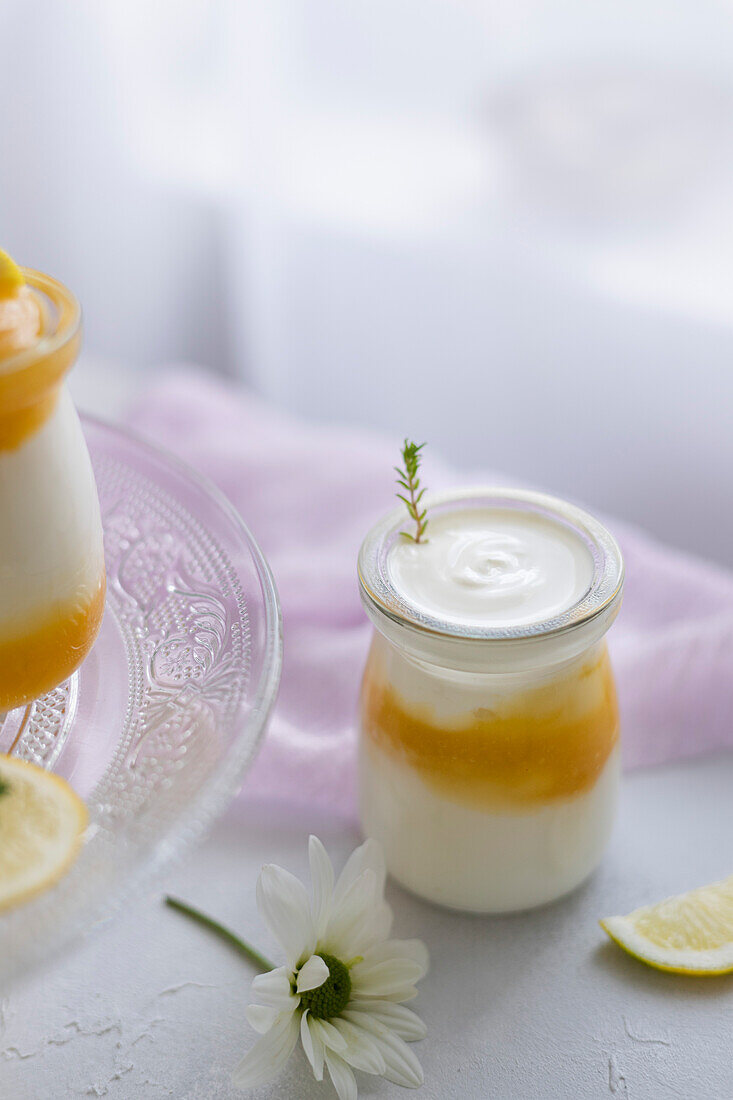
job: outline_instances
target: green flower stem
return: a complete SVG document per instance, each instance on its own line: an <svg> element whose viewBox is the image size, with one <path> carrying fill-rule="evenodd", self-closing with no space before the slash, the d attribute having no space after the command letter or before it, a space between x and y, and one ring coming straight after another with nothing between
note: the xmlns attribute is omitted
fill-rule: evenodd
<svg viewBox="0 0 733 1100"><path fill-rule="evenodd" d="M165 896L165 904L190 918L212 931L243 954L257 967L260 972L266 972L276 968L274 963L269 960L227 928L212 918L177 898L170 896Z"/></svg>

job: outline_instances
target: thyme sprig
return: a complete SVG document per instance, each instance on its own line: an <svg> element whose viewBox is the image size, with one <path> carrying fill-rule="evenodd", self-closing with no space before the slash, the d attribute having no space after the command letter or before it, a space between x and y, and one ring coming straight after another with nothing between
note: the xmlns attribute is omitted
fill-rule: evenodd
<svg viewBox="0 0 733 1100"><path fill-rule="evenodd" d="M397 497L404 502L411 519L416 523L416 530L415 535L403 530L402 535L416 543L428 540L423 539L428 524L426 508L420 508L421 501L426 490L421 484L418 474L421 460L421 452L426 443L417 444L406 439L402 450L403 468L395 466L394 468L398 475L397 482L404 489L408 496L398 492Z"/></svg>

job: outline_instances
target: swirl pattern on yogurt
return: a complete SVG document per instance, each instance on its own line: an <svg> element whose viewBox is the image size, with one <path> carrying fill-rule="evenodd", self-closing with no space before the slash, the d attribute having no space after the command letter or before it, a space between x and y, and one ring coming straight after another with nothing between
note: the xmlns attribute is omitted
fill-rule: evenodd
<svg viewBox="0 0 733 1100"><path fill-rule="evenodd" d="M417 609L450 622L497 627L514 627L544 621L562 613L581 600L591 585L594 564L590 552L578 534L558 522L535 513L501 508L462 509L438 515L430 522L426 542L398 541L389 553L389 571L393 582L405 599Z"/></svg>

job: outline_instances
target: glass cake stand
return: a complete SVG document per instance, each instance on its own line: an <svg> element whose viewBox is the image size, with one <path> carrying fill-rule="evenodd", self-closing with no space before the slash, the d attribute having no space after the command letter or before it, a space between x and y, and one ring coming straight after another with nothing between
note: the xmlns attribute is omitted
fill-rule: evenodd
<svg viewBox="0 0 733 1100"><path fill-rule="evenodd" d="M281 621L276 590L267 562L238 514L214 487L178 461L124 431L86 417L84 427L96 475L104 524L107 588L104 622L91 654L73 677L29 706L0 715L0 752L9 752L63 775L89 806L90 823L80 858L57 886L30 902L0 916L0 979L26 969L117 910L124 900L153 885L165 864L214 820L235 794L261 740L278 687L281 664Z"/></svg>

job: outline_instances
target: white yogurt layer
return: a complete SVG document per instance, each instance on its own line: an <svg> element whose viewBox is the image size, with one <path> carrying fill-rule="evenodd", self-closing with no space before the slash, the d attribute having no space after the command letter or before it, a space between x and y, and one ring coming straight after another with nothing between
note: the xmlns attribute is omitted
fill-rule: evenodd
<svg viewBox="0 0 733 1100"><path fill-rule="evenodd" d="M416 771L362 738L360 766L361 815L364 833L382 842L389 871L401 884L428 900L467 911L495 913L525 909L547 903L573 890L595 869L610 836L617 796L620 768L619 749L615 748L593 788L584 794L520 813L492 813L457 803L428 786Z"/></svg>
<svg viewBox="0 0 733 1100"><path fill-rule="evenodd" d="M91 596L96 590L103 573L103 538L98 498L89 455L74 406L65 386L61 390L56 407L46 422L15 449L0 452L0 628L19 625L29 617L51 611L57 605L76 598L87 590Z"/></svg>
<svg viewBox="0 0 733 1100"><path fill-rule="evenodd" d="M501 628L522 626L551 619L577 604L586 595L592 582L594 565L589 549L578 534L561 523L531 511L498 508L458 509L430 518L426 542L419 544L400 538L389 552L388 567L392 582L408 602L418 610L453 624Z"/></svg>

